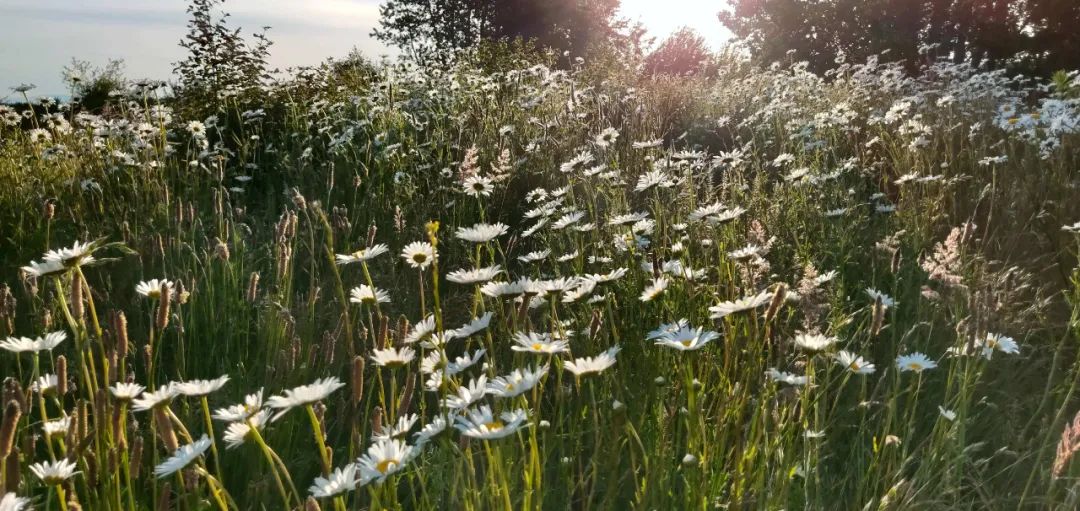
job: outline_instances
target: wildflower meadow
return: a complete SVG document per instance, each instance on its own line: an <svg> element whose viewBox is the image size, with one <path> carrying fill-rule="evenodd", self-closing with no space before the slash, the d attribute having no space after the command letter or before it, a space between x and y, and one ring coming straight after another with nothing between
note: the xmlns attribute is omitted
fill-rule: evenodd
<svg viewBox="0 0 1080 511"><path fill-rule="evenodd" d="M442 68L387 61L366 67L325 67L192 103L172 101L160 82L138 81L111 96L111 108L91 114L73 102L41 101L22 111L0 105L0 374L3 380L0 438L0 510L274 509L1076 509L1079 505L1080 385L1080 79L1075 72L1050 81L942 61L927 62L917 75L881 57L815 74L796 62L759 67L731 58L710 78L627 78L586 59L564 68L520 59L496 70L466 60Z"/></svg>

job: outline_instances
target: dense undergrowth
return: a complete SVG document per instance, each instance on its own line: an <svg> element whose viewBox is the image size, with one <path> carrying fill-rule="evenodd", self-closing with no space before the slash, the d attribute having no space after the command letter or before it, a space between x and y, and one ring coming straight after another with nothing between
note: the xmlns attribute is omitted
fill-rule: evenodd
<svg viewBox="0 0 1080 511"><path fill-rule="evenodd" d="M1076 508L1077 490L1070 430L1078 378L1077 155L1080 105L1062 88L961 66L934 64L913 78L892 65L845 65L820 78L796 66L759 69L727 64L716 79L631 81L585 68L565 72L537 66L504 72L377 67L360 76L318 73L268 87L257 98L229 96L198 106L158 100L153 89L137 87L106 116L77 113L64 104L27 120L35 129L0 128L0 312L4 413L2 490L51 510L70 500L87 509L297 508L311 495L323 508L952 509Z"/></svg>

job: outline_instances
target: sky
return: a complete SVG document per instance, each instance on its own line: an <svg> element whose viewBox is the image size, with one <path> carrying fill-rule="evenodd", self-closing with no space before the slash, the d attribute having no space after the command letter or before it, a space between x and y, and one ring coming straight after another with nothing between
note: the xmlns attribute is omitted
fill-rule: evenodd
<svg viewBox="0 0 1080 511"><path fill-rule="evenodd" d="M31 96L68 94L60 76L63 68L75 57L101 67L111 59L124 59L125 75L131 78L169 79L173 62L182 58L185 50L177 45L186 32L186 2L182 0L1 0L0 6L0 90L0 100L17 99L9 89L23 83L36 84ZM317 64L329 57L343 57L355 48L373 59L395 52L368 35L377 24L379 0L228 0L224 6L232 15L232 23L250 33L265 25L271 26L271 65L282 69L292 66ZM684 24L703 34L712 46L718 47L728 35L715 17L725 0L623 0L622 15L645 23L651 35L661 39Z"/></svg>

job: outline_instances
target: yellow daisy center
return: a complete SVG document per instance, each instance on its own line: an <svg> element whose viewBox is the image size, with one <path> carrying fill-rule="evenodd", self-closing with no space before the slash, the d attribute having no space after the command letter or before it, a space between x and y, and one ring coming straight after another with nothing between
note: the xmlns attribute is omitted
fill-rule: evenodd
<svg viewBox="0 0 1080 511"><path fill-rule="evenodd" d="M501 429L505 426L502 422L497 420L492 420L494 421L484 423L485 428L491 431L496 431Z"/></svg>
<svg viewBox="0 0 1080 511"><path fill-rule="evenodd" d="M376 470L385 475L392 467L396 467L400 464L398 460L394 459L387 459L379 462L376 466Z"/></svg>
<svg viewBox="0 0 1080 511"><path fill-rule="evenodd" d="M531 349L537 351L541 351L543 347L540 343L534 343L533 345L532 343Z"/></svg>

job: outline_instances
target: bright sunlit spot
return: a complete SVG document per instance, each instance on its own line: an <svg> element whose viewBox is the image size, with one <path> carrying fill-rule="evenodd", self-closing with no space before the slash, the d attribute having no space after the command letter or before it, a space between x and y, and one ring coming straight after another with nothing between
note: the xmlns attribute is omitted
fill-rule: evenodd
<svg viewBox="0 0 1080 511"><path fill-rule="evenodd" d="M724 41L730 37L730 32L718 21L717 14L727 3L723 0L622 0L621 13L629 19L641 22L648 31L649 36L656 37L658 42L682 26L686 26L696 30L715 50Z"/></svg>

